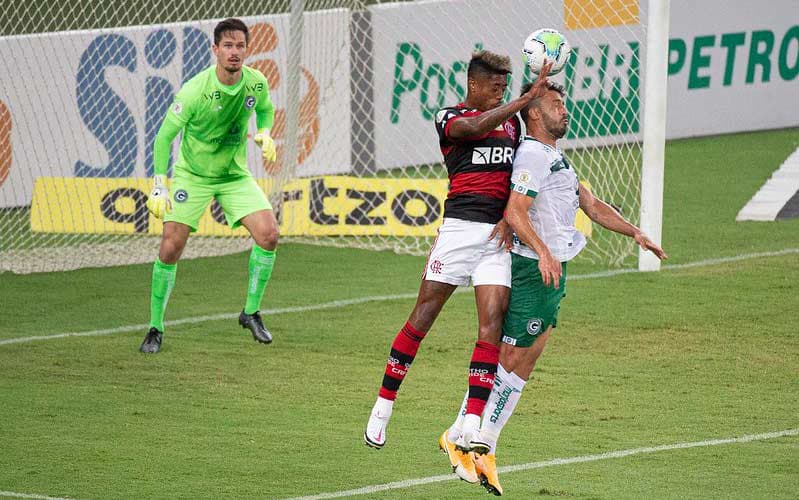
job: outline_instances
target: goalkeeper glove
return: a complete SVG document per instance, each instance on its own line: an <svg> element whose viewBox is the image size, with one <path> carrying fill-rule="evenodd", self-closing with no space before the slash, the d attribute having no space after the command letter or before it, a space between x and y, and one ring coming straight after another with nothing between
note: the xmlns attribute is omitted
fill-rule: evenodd
<svg viewBox="0 0 799 500"><path fill-rule="evenodd" d="M263 159L272 162L276 161L276 147L274 141L271 137L268 129L263 129L254 136L254 142L261 147Z"/></svg>
<svg viewBox="0 0 799 500"><path fill-rule="evenodd" d="M147 200L146 205L150 213L159 219L163 219L165 213L171 213L172 209L172 205L169 196L169 191L166 185L166 177L163 175L155 175L153 178L154 183L153 188Z"/></svg>

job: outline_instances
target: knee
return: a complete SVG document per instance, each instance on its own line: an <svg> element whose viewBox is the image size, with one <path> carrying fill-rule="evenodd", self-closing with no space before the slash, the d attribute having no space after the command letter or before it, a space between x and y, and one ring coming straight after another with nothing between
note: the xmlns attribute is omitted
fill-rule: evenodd
<svg viewBox="0 0 799 500"><path fill-rule="evenodd" d="M482 341L489 342L498 345L500 340L502 327L502 320L490 320L483 324L479 325L478 332L478 339Z"/></svg>
<svg viewBox="0 0 799 500"><path fill-rule="evenodd" d="M439 310L434 304L423 302L418 304L417 304L410 316L409 321L413 327L422 332L427 333L431 328L436 319Z"/></svg>
<svg viewBox="0 0 799 500"><path fill-rule="evenodd" d="M277 245L279 237L279 230L275 225L264 230L259 232L254 238L257 245L267 250L274 250Z"/></svg>
<svg viewBox="0 0 799 500"><path fill-rule="evenodd" d="M159 259L162 263L169 264L175 264L179 259L185 246L185 242L174 239L164 239L161 245L159 255Z"/></svg>

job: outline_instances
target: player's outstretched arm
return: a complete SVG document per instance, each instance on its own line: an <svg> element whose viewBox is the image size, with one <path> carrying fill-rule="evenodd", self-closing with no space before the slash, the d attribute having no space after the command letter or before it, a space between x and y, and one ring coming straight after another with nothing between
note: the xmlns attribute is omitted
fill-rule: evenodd
<svg viewBox="0 0 799 500"><path fill-rule="evenodd" d="M561 263L553 257L549 249L536 233L528 216L529 210L534 201L533 197L513 191L512 190L506 209L505 217L519 239L526 245L534 250L539 257L539 268L545 286L553 285L556 290L559 286L562 271Z"/></svg>
<svg viewBox="0 0 799 500"><path fill-rule="evenodd" d="M612 231L634 238L641 248L651 251L661 260L667 259L668 257L661 247L654 242L637 227L624 219L618 211L603 201L599 199L585 186L580 186L580 193L579 195L580 207L587 216L593 221Z"/></svg>
<svg viewBox="0 0 799 500"><path fill-rule="evenodd" d="M537 79L530 91L508 103L480 114L474 117L464 117L452 122L448 134L450 138L457 139L482 136L488 133L517 113L529 102L544 95L547 89L547 75L553 63L547 62L543 66Z"/></svg>

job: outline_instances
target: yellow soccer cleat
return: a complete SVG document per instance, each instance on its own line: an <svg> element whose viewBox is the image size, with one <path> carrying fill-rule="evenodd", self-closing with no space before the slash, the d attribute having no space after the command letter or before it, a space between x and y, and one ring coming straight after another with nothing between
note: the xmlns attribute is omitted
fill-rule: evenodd
<svg viewBox="0 0 799 500"><path fill-rule="evenodd" d="M448 439L448 430L445 430L439 438L439 446L441 450L447 454L453 471L460 479L470 483L478 483L478 477L475 469L475 465L471 453L465 453L457 449L454 443Z"/></svg>
<svg viewBox="0 0 799 500"><path fill-rule="evenodd" d="M480 479L480 483L491 493L497 496L501 496L503 492L502 488L499 482L496 464L496 458L495 454L485 454L481 455L476 455L474 459L474 463L477 474Z"/></svg>

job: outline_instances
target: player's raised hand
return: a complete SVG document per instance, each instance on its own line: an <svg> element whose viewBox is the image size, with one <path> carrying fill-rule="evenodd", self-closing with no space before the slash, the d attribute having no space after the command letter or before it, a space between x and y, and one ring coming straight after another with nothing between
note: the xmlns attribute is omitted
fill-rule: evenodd
<svg viewBox="0 0 799 500"><path fill-rule="evenodd" d="M274 141L270 135L269 130L263 129L253 137L255 143L261 147L263 159L272 162L276 161L276 147Z"/></svg>
<svg viewBox="0 0 799 500"><path fill-rule="evenodd" d="M166 177L162 175L155 175L153 178L153 187L146 203L147 208L152 215L159 219L163 219L165 213L171 213L172 209L172 205L169 196L169 190L166 184Z"/></svg>
<svg viewBox="0 0 799 500"><path fill-rule="evenodd" d="M539 255L538 267L541 274L544 285L548 288L551 284L556 289L558 289L560 284L560 280L562 273L562 267L560 262L553 257L551 253L548 252L544 255Z"/></svg>
<svg viewBox="0 0 799 500"><path fill-rule="evenodd" d="M548 89L548 82L547 77L553 65L553 62L546 59L536 80L526 95L531 100L537 99L544 96Z"/></svg>
<svg viewBox="0 0 799 500"><path fill-rule="evenodd" d="M643 232L639 232L635 233L634 238L641 248L651 251L661 260L665 260L669 258L661 247L656 244L647 236Z"/></svg>

